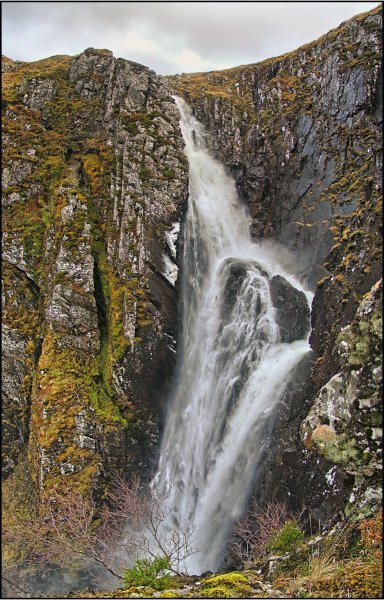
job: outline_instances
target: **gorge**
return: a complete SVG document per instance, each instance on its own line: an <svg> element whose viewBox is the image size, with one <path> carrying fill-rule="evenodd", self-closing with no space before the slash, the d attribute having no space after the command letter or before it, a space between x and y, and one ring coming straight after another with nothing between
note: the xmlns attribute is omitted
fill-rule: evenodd
<svg viewBox="0 0 384 600"><path fill-rule="evenodd" d="M205 149L204 132L180 97L177 102L181 112L181 123L190 170L189 204L184 231L184 243L182 297L183 316L176 387L168 411L155 486L156 492L167 497L173 518L178 522L186 521L194 525L197 546L200 550L188 569L193 573L217 570L221 565L224 543L234 520L241 516L254 476L263 453L268 422L284 390L285 382L295 365L309 348L306 337L309 331L309 314L308 301L298 281L286 273L294 288L281 276L283 271L272 254L249 239L249 218L237 196L234 184L219 163L210 157ZM280 295L292 304L279 311L276 302Z"/></svg>
<svg viewBox="0 0 384 600"><path fill-rule="evenodd" d="M89 48L77 56L56 56L29 64L3 57L3 518L11 527L13 519L31 519L37 506L44 506L53 491L68 487L102 505L115 476L140 476L161 491L169 489L175 520L191 519L209 551L191 558L190 572L215 571L224 563L222 547L234 520L244 511L249 495L261 504L273 500L284 502L290 511L306 510L327 531L341 519L362 521L374 515L381 502L381 156L382 92L380 52L381 15L378 9L346 21L325 36L287 55L228 70L161 77L140 64L114 57L110 51ZM77 589L75 583L49 588L49 581L37 581L35 589L61 594ZM6 550L12 569L24 556L19 547Z"/></svg>

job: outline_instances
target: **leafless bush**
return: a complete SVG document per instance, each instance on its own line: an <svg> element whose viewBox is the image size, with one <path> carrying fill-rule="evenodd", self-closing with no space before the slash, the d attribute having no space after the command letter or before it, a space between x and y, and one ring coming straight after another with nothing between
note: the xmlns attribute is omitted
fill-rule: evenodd
<svg viewBox="0 0 384 600"><path fill-rule="evenodd" d="M280 530L289 515L285 504L278 502L270 502L262 506L258 505L254 499L247 513L236 522L233 532L234 535L230 547L230 552L236 560L242 563L248 563L258 557L265 555L266 551L265 547L274 532Z"/></svg>
<svg viewBox="0 0 384 600"><path fill-rule="evenodd" d="M133 559L145 556L150 557L162 556L169 562L170 570L177 574L181 574L186 568L185 563L188 557L198 552L194 535L194 527L188 522L175 522L172 517L172 512L168 504L168 497L158 497L149 487L144 485L137 478L129 483L121 479L117 479L110 497L112 508L105 508L103 513L101 529L105 540L111 539L115 531L124 532L118 540L114 534L114 543Z"/></svg>
<svg viewBox="0 0 384 600"><path fill-rule="evenodd" d="M36 506L34 514L26 516L16 515L10 523L5 523L3 527L3 535L4 541L20 554L24 563L35 567L53 565L62 567L71 563L75 560L83 562L93 561L107 570L114 576L121 577L108 563L105 554L100 548L96 507L92 499L64 487L60 492L55 490L51 494L44 502L43 506Z"/></svg>
<svg viewBox="0 0 384 600"><path fill-rule="evenodd" d="M193 529L189 524L172 523L171 516L166 500L157 498L148 487L143 485L138 478L128 483L119 479L115 483L109 497L109 503L99 512L91 497L86 497L67 488L52 492L41 507L37 506L32 516L15 515L11 523L4 525L3 530L4 541L9 544L13 551L18 551L24 562L37 567L57 566L61 567L79 564L98 567L121 580L124 570L138 558L161 556L167 558L173 572L179 574L187 558L196 552L193 540Z"/></svg>

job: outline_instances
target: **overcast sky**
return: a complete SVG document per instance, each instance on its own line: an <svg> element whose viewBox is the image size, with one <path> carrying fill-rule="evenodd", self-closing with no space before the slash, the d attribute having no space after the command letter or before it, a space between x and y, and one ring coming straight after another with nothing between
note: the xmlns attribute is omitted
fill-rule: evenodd
<svg viewBox="0 0 384 600"><path fill-rule="evenodd" d="M377 6L377 2L154 2L10 2L2 2L2 53L15 60L32 61L58 54L77 54L88 47L107 48L113 51L114 55L139 62L153 69L160 74L170 74L218 69L256 62L291 50L322 35L353 15L370 10Z"/></svg>

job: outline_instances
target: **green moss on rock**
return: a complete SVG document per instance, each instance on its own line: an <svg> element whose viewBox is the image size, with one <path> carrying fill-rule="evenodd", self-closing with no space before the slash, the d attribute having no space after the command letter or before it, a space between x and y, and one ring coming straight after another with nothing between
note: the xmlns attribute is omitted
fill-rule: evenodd
<svg viewBox="0 0 384 600"><path fill-rule="evenodd" d="M237 572L233 572L231 573L221 574L210 577L202 581L202 588L204 591L205 597L213 598L218 597L228 598L241 597L248 597L252 590L246 576Z"/></svg>

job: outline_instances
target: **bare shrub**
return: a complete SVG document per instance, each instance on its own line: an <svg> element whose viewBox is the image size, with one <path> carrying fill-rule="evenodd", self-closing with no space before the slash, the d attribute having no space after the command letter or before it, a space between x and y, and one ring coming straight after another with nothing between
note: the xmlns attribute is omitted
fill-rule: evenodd
<svg viewBox="0 0 384 600"><path fill-rule="evenodd" d="M115 577L121 577L107 561L107 557L102 549L103 541L99 536L99 531L96 506L91 498L72 491L67 486L60 491L53 490L42 506L36 506L34 514L30 515L17 515L11 522L3 524L3 539L9 546L21 556L23 563L36 567L51 565L62 567L75 561L87 562L92 561L103 567Z"/></svg>
<svg viewBox="0 0 384 600"><path fill-rule="evenodd" d="M37 506L31 515L16 515L9 524L4 524L3 531L4 540L12 550L11 556L21 558L23 563L39 568L48 566L65 567L83 564L86 568L97 566L120 580L126 568L140 558L147 557L164 557L170 566L169 570L180 575L186 559L197 551L193 542L193 528L186 523L173 523L166 499L158 499L151 491L149 487L144 485L137 478L128 483L120 479L116 480L110 494L108 503L100 512L92 499L64 487L60 491L54 490L41 506ZM15 560L9 562L11 569L15 564Z"/></svg>
<svg viewBox="0 0 384 600"><path fill-rule="evenodd" d="M144 556L155 558L160 556L166 558L169 564L169 570L179 575L186 571L186 561L188 557L198 552L194 532L194 526L187 522L176 522L172 517L172 512L168 504L168 496L159 498L147 485L143 485L138 477L131 482L116 478L114 488L110 495L111 504L112 508L105 507L102 517L102 528L104 538L109 539L113 536L115 545L119 547L134 560ZM116 540L116 531L120 532L120 538Z"/></svg>
<svg viewBox="0 0 384 600"><path fill-rule="evenodd" d="M279 502L270 502L260 507L254 498L247 513L236 522L233 532L234 536L230 546L231 553L237 561L244 563L248 563L256 558L267 554L266 546L274 533L280 530L289 516L286 505Z"/></svg>

